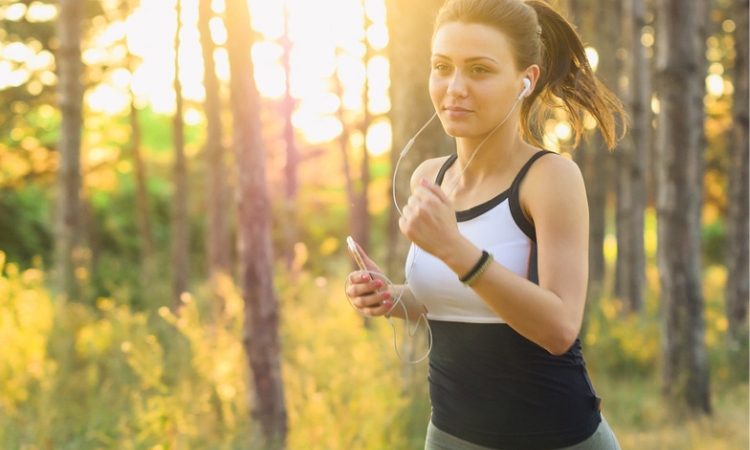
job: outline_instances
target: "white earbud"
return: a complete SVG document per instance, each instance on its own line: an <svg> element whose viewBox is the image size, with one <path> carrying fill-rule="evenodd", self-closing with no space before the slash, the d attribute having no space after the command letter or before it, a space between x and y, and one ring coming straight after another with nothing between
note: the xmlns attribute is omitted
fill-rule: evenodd
<svg viewBox="0 0 750 450"><path fill-rule="evenodd" d="M526 94L529 91L531 84L530 80L527 78L523 78L524 86L525 86L521 93L519 94L518 99L519 100L521 100Z"/></svg>

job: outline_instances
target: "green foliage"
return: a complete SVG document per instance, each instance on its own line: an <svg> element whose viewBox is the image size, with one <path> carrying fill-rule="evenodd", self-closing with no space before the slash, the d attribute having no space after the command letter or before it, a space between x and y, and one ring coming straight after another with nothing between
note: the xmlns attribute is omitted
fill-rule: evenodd
<svg viewBox="0 0 750 450"><path fill-rule="evenodd" d="M202 286L177 315L164 306L136 311L116 297L99 298L95 306L54 301L44 286L44 274L39 265L22 271L16 264L0 262L0 334L5 345L0 361L0 382L7 388L0 392L0 448L116 449L191 448L230 449L253 448L256 432L248 410L248 368L242 345L243 303L229 279L222 280L218 289L227 301L223 315L215 315L208 290ZM308 271L304 248L300 248L291 270L278 270L276 279L281 307L282 368L289 421L288 449L312 450L402 449L421 448L430 411L426 389L426 362L410 368L395 356L390 326L382 318L365 322L347 305L342 284L349 267L347 258L328 258L330 279ZM625 316L614 299L592 306L584 340L584 350L595 386L604 400L604 412L625 448L743 448L747 446L747 378L735 378L723 343L726 324L719 292L726 274L723 268L712 267L706 272L707 332L716 396L716 418L693 422L677 422L659 399L656 296L650 296L641 317ZM156 297L162 288L155 285L150 292Z"/></svg>
<svg viewBox="0 0 750 450"><path fill-rule="evenodd" d="M417 448L423 445L423 435L429 415L425 391L418 386L404 385L400 372L403 366L393 350L391 329L386 320L373 320L365 327L362 320L349 306L343 292L344 271L336 271L341 274L331 280L302 272L280 283L279 289L283 294L283 316L282 339L284 346L284 374L290 425L289 449L353 449ZM424 378L419 378L418 385L425 385ZM420 412L419 416L413 417L414 410Z"/></svg>
<svg viewBox="0 0 750 450"><path fill-rule="evenodd" d="M53 302L43 285L43 274L37 268L19 272L15 265L7 264L0 282L0 333L5 337L6 349L0 362L0 380L7 388L0 395L0 448L40 447L62 449L109 448L211 448L239 448L251 430L244 392L246 373L241 341L241 301L235 293L228 295L226 314L221 320L206 324L195 302L189 302L177 316L162 307L156 312L135 312L111 299L100 298L95 308L76 303Z"/></svg>
<svg viewBox="0 0 750 450"><path fill-rule="evenodd" d="M702 255L704 265L714 265L723 264L726 260L726 255L727 237L723 220L716 220L713 223L703 226L701 239L702 243Z"/></svg>
<svg viewBox="0 0 750 450"><path fill-rule="evenodd" d="M46 193L40 186L30 185L24 189L14 190L0 189L0 247L5 253L8 260L19 264L24 268L31 267L34 257L40 257L47 261L51 257L52 245L52 232L49 214L51 206Z"/></svg>

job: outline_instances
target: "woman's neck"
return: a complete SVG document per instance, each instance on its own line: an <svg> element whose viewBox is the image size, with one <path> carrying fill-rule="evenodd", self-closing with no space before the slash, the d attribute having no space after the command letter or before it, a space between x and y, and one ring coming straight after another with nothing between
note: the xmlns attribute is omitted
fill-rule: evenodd
<svg viewBox="0 0 750 450"><path fill-rule="evenodd" d="M458 173L464 172L459 181L464 184L469 180L471 185L488 176L493 176L501 172L526 144L519 135L516 128L501 127L488 137L484 136L480 138L456 138L458 158L455 167Z"/></svg>

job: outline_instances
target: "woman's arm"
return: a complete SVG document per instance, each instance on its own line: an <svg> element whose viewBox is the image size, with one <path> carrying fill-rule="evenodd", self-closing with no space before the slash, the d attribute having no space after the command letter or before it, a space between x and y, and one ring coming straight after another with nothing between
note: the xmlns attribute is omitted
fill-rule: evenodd
<svg viewBox="0 0 750 450"><path fill-rule="evenodd" d="M564 354L577 338L582 322L586 294L588 271L588 209L582 177L578 168L572 161L558 157L546 157L537 161L526 176L520 187L520 202L525 213L535 226L537 241L539 285L535 284L494 262L471 287L506 323L522 335L554 354ZM450 201L440 189L432 183L424 181L416 190L400 223L402 232L421 247L442 260L460 277L471 270L480 258L482 251L458 233L454 211Z"/></svg>

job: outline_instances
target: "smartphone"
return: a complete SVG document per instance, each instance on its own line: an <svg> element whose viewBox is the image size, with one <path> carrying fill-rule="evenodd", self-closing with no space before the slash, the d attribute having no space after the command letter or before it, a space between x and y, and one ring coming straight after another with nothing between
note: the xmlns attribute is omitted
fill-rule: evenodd
<svg viewBox="0 0 750 450"><path fill-rule="evenodd" d="M355 260L360 270L366 271L368 270L366 267L363 259L357 248L356 244L351 236L347 236L346 240L349 250L351 254ZM367 273L371 280L373 279L370 273L368 271Z"/></svg>
<svg viewBox="0 0 750 450"><path fill-rule="evenodd" d="M357 248L356 244L351 236L347 236L346 241L350 252L360 269L366 272L370 280L374 281L373 277L366 267L363 259ZM390 314L385 314L385 317L390 320ZM378 291L376 288L376 292Z"/></svg>

